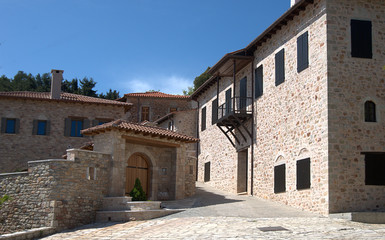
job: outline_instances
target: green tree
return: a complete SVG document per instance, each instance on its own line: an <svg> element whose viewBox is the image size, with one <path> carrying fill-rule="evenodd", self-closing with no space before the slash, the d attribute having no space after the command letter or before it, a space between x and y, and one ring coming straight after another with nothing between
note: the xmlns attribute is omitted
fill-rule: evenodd
<svg viewBox="0 0 385 240"><path fill-rule="evenodd" d="M129 194L132 198L133 201L146 201L147 199L146 193L144 191L141 185L139 178L136 178L135 182L134 187L130 193Z"/></svg>
<svg viewBox="0 0 385 240"><path fill-rule="evenodd" d="M119 98L120 98L119 92L115 90L113 92L112 89L108 89L110 90L104 94L103 93L99 94L99 98L102 98L111 100L115 100Z"/></svg>
<svg viewBox="0 0 385 240"><path fill-rule="evenodd" d="M78 84L78 80L79 79L75 78L70 81L66 80L63 81L62 84L61 88L62 92L72 93L77 94L79 93Z"/></svg>
<svg viewBox="0 0 385 240"><path fill-rule="evenodd" d="M94 78L90 78L84 77L83 79L79 81L80 83L80 85L79 94L87 96L96 97L97 97L96 91L92 89L95 87L96 83L93 79Z"/></svg>
<svg viewBox="0 0 385 240"><path fill-rule="evenodd" d="M3 74L0 78L0 92L3 92L12 91L11 81L12 80L8 78L4 75Z"/></svg>
<svg viewBox="0 0 385 240"><path fill-rule="evenodd" d="M37 86L36 91L41 92L49 92L51 88L51 77L49 73L45 73L41 75L39 74L38 73L35 77L36 84Z"/></svg>
<svg viewBox="0 0 385 240"><path fill-rule="evenodd" d="M186 95L190 95L195 91L207 80L212 76L207 72L211 69L210 68L209 66L202 74L196 77L195 78L193 84L195 86L191 87L189 86L187 90L183 90L183 94Z"/></svg>

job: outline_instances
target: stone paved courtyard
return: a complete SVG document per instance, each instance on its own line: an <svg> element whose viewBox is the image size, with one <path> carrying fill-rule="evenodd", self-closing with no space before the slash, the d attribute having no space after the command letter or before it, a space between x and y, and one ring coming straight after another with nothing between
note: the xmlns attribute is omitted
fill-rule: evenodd
<svg viewBox="0 0 385 240"><path fill-rule="evenodd" d="M70 230L44 238L49 240L58 239L385 239L385 224L369 224L359 223L338 219L334 219L302 211L285 206L247 196L237 196L220 192L202 184L198 184L198 191L195 197L179 201L169 202L165 206L172 208L188 208L184 212L157 219L145 221L135 221L124 223L111 223L87 225L77 229Z"/></svg>

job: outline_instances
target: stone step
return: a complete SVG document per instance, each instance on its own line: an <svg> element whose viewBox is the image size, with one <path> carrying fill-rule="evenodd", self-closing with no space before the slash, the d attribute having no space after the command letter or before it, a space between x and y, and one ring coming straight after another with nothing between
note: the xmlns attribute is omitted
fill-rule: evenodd
<svg viewBox="0 0 385 240"><path fill-rule="evenodd" d="M131 210L135 211L140 210L157 210L161 209L161 202L159 201L131 201L133 202L128 202L127 205L128 209L126 210Z"/></svg>
<svg viewBox="0 0 385 240"><path fill-rule="evenodd" d="M160 209L156 210L138 210L140 211L135 210L115 211L97 211L96 214L96 222L123 222L127 221L146 220L157 218L165 216L183 211L184 210L177 209L179 210L169 209Z"/></svg>
<svg viewBox="0 0 385 240"><path fill-rule="evenodd" d="M132 197L106 197L104 198L103 199L103 210L127 210L127 203L132 201Z"/></svg>

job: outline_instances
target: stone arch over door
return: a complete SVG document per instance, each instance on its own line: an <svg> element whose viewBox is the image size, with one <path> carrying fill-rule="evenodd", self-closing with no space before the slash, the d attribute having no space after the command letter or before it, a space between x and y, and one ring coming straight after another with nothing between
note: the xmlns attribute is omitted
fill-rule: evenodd
<svg viewBox="0 0 385 240"><path fill-rule="evenodd" d="M126 175L125 177L126 181L125 186L125 195L129 195L129 192L133 189L135 182L136 178L139 178L140 181L143 189L146 193L147 197L149 198L151 194L151 171L152 167L150 159L144 154L140 153L134 153L128 158L126 166L126 172L125 170Z"/></svg>

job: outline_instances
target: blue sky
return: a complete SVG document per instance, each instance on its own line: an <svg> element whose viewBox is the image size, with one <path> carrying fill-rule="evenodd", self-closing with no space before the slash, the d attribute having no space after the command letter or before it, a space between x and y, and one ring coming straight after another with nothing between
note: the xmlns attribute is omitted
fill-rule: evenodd
<svg viewBox="0 0 385 240"><path fill-rule="evenodd" d="M118 90L120 94L150 90L160 90L167 93L181 94L183 89L193 85L194 78L202 73L207 67L215 64L224 54L243 48L290 8L290 0L124 0L67 0L63 1L51 0L0 0L0 75L12 77L20 70L33 74L49 72L53 69L63 69L65 79L91 77L97 82L96 89L98 93L105 92L110 88Z"/></svg>

